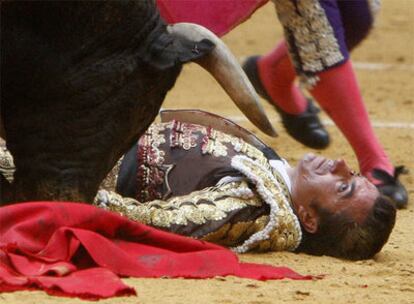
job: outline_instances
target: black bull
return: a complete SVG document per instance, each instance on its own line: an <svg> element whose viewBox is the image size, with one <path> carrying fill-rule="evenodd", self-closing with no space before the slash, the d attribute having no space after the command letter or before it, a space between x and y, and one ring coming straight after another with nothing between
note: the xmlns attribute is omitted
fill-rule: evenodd
<svg viewBox="0 0 414 304"><path fill-rule="evenodd" d="M153 1L120 2L81 1L77 2L50 1L38 2L1 2L1 113L7 145L13 156L17 170L14 177L13 192L15 201L40 200L67 200L91 202L101 181L116 161L147 128L156 116L168 90L173 86L183 63L205 55L215 46L208 39L195 45L187 40L174 38L168 34Z"/></svg>

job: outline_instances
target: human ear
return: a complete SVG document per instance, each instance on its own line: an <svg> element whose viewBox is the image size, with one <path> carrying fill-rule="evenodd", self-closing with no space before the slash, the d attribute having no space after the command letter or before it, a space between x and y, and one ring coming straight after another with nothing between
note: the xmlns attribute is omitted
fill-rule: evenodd
<svg viewBox="0 0 414 304"><path fill-rule="evenodd" d="M316 233L316 232L318 228L318 219L317 214L313 209L309 208L310 209L303 207L305 206L299 206L297 211L299 219L302 225L307 232L312 233Z"/></svg>

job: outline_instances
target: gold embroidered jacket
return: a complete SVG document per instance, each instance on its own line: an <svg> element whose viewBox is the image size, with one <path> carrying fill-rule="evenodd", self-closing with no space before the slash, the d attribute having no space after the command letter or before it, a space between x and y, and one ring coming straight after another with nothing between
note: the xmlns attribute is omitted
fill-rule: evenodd
<svg viewBox="0 0 414 304"><path fill-rule="evenodd" d="M278 172L269 165L269 158L280 159L275 153L264 152L243 140L240 136L235 136L219 131L212 127L175 120L153 124L139 141L125 156L120 165L117 180L117 192L130 199L121 200L121 196L107 192L101 192L97 200L98 205L121 213L134 220L172 232L233 247L240 252L254 249L259 251L294 250L299 244L301 237L300 225L290 206L290 195L285 182Z"/></svg>

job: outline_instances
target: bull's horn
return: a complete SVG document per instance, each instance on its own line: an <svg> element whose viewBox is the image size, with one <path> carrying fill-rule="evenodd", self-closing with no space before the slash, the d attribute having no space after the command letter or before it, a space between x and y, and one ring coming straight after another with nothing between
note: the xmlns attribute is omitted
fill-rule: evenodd
<svg viewBox="0 0 414 304"><path fill-rule="evenodd" d="M177 23L168 26L168 30L172 35L185 38L191 41L200 41L203 39L207 39L211 41L215 44L214 50L208 55L194 61L211 73L235 103L238 108L242 111L251 122L267 135L276 136L277 134L267 117L259 101L259 97L256 92L251 83L242 69L234 56L227 47L217 36L207 29L199 25L191 23Z"/></svg>

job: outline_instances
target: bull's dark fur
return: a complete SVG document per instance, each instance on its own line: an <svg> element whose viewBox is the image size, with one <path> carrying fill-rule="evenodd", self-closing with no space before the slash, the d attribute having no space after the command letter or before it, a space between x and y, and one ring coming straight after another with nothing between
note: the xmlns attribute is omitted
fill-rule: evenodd
<svg viewBox="0 0 414 304"><path fill-rule="evenodd" d="M173 86L183 63L202 56L214 47L210 41L203 41L195 47L194 43L173 38L166 31L166 25L160 18L154 1L53 1L1 2L1 114L6 132L7 146L15 160L16 170L13 188L16 201L39 200L66 200L91 202L101 181L116 161L137 139L155 118L168 90Z"/></svg>

